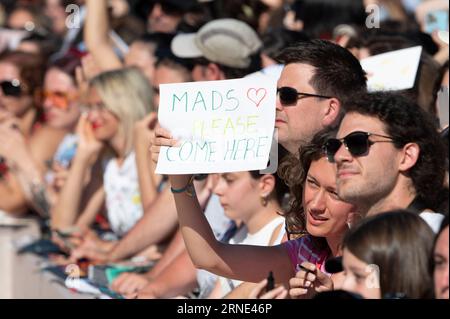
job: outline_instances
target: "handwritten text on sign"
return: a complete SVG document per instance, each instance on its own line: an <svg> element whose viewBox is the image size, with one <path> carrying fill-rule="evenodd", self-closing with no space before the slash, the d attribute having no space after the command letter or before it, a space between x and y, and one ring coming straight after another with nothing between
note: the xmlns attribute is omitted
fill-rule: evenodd
<svg viewBox="0 0 450 319"><path fill-rule="evenodd" d="M169 130L180 143L175 147L161 147L156 173L164 174L214 173L263 169L267 167L273 134L275 117L276 81L268 77L254 77L245 79L203 82L196 82L160 85L160 104L158 116L161 126Z"/></svg>

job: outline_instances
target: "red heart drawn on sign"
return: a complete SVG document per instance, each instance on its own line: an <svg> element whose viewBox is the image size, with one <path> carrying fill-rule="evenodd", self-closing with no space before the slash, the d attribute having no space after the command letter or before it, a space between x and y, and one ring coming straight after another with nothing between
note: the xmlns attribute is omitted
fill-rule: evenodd
<svg viewBox="0 0 450 319"><path fill-rule="evenodd" d="M247 96L250 101L251 101L258 107L264 99L266 97L267 93L266 89L264 88L254 89L256 88L250 88L247 93Z"/></svg>

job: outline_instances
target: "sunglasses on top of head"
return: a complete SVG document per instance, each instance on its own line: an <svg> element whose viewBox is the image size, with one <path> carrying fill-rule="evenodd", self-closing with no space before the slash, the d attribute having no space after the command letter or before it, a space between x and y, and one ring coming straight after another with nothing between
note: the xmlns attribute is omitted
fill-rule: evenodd
<svg viewBox="0 0 450 319"><path fill-rule="evenodd" d="M323 95L308 93L298 92L295 88L289 87L279 87L281 88L277 88L277 93L279 97L280 101L280 103L284 106L291 106L296 105L298 99L303 98L309 97L313 97L326 99L330 99L333 97Z"/></svg>
<svg viewBox="0 0 450 319"><path fill-rule="evenodd" d="M16 97L20 97L22 94L22 87L20 81L16 79L12 79L14 80L0 82L0 86L5 96Z"/></svg>
<svg viewBox="0 0 450 319"><path fill-rule="evenodd" d="M328 139L324 146L324 151L327 157L328 161L334 163L335 161L335 155L343 144L352 156L361 156L367 153L371 145L379 142L383 142L394 143L393 138L388 136L366 132L357 131L349 134L343 138L339 139L335 138ZM373 141L369 139L370 136L374 136L381 137L389 139L387 142L386 140L380 141Z"/></svg>

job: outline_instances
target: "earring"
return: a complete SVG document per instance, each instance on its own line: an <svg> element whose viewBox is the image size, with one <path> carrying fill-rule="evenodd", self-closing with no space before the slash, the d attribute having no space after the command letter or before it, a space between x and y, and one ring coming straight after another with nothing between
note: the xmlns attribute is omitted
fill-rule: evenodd
<svg viewBox="0 0 450 319"><path fill-rule="evenodd" d="M268 203L267 196L267 195L265 196L261 196L260 198L261 204L265 207L266 207Z"/></svg>

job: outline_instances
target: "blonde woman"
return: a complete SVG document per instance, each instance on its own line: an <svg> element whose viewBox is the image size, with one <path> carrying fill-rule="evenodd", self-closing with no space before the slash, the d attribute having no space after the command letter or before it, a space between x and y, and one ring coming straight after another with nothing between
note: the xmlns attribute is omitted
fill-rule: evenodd
<svg viewBox="0 0 450 319"><path fill-rule="evenodd" d="M136 68L128 68L102 73L92 79L90 83L87 100L87 112L82 115L77 128L77 132L79 136L78 148L70 169L68 178L62 190L59 198L52 212L52 227L61 230L76 226L80 228L87 228L105 205L108 219L112 229L118 236L122 236L142 217L143 209L139 187L139 183L134 150L134 136L133 132L135 124L152 111L152 94L147 82L142 74ZM98 165L103 168L100 181L95 184L95 174L91 176L90 172L95 172L94 165ZM82 192L92 194L86 202L82 203ZM85 184L89 179L89 185ZM106 157L107 152L110 156Z"/></svg>

